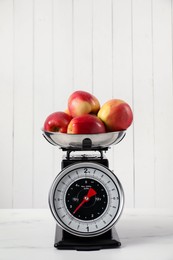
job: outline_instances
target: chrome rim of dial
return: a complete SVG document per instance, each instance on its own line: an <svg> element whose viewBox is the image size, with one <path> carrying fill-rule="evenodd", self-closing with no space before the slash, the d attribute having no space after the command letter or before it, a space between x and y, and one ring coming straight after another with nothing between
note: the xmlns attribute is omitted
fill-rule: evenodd
<svg viewBox="0 0 173 260"><path fill-rule="evenodd" d="M85 237L90 237L102 234L109 230L118 220L122 212L124 204L124 193L120 182L113 172L101 164L89 162L82 162L73 164L63 169L56 177L51 187L49 194L49 205L54 218L61 227L68 232L74 235Z"/></svg>

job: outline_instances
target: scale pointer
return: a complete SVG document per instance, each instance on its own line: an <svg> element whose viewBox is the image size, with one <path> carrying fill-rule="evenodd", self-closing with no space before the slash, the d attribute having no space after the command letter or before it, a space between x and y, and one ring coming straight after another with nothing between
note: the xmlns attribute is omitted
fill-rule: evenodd
<svg viewBox="0 0 173 260"><path fill-rule="evenodd" d="M91 187L88 191L87 195L85 196L84 197L82 201L76 208L73 213L74 214L81 208L83 204L89 201L91 197L95 196L97 194L95 190L92 188Z"/></svg>

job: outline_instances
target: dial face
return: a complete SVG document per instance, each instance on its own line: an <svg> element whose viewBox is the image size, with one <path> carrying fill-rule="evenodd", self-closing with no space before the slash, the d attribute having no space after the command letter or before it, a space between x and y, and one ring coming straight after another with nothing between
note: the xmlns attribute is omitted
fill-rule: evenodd
<svg viewBox="0 0 173 260"><path fill-rule="evenodd" d="M124 197L122 187L115 175L106 167L99 164L81 162L67 167L57 176L51 188L49 196L49 202L52 213L59 225L65 230L75 235L82 236L93 236L101 234L110 229L120 216L123 206Z"/></svg>

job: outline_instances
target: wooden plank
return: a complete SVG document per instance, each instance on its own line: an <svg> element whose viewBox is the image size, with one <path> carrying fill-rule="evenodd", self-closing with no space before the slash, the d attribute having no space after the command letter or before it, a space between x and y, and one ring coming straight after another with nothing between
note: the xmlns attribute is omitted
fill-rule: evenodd
<svg viewBox="0 0 173 260"><path fill-rule="evenodd" d="M133 103L132 68L132 34L131 21L132 17L131 8L131 1L127 2L126 0L121 1L117 0L113 2L113 21L112 19L113 25L113 76L113 97L124 100L130 105L133 111ZM134 176L133 161L134 157L133 152L133 124L127 131L126 135L124 139L118 146L114 147L114 164L115 172L120 180L122 182L125 194L125 207L134 207Z"/></svg>
<svg viewBox="0 0 173 260"><path fill-rule="evenodd" d="M74 89L79 90L77 89L81 89L87 91L92 92L92 28L92 0L84 1L86 0L74 0L73 11L73 52L74 64L73 62L74 70Z"/></svg>
<svg viewBox="0 0 173 260"><path fill-rule="evenodd" d="M100 101L101 105L107 101L108 99L112 98L112 5L110 0L94 0L93 3L93 89L94 93Z"/></svg>
<svg viewBox="0 0 173 260"><path fill-rule="evenodd" d="M33 2L25 0L15 0L14 3L14 195L14 207L18 208L27 207L32 207L32 200L33 178Z"/></svg>
<svg viewBox="0 0 173 260"><path fill-rule="evenodd" d="M42 137L41 133L41 129L47 116L53 112L54 93L53 92L53 33L52 29L53 23L53 6L51 1L47 0L35 0L34 9L34 165L33 188L33 207L37 208L39 207L44 208L48 206L48 192L52 181L54 177L53 169L53 147Z"/></svg>
<svg viewBox="0 0 173 260"><path fill-rule="evenodd" d="M12 200L13 190L13 128L13 1L8 0L6 1L0 1L0 63L0 102L1 106L0 113L1 123L0 146L1 152L0 175L1 180L0 183L0 208L9 208L13 206Z"/></svg>
<svg viewBox="0 0 173 260"><path fill-rule="evenodd" d="M155 191L154 156L154 125L153 102L153 83L152 79L153 73L152 60L153 56L152 49L152 21L151 19L152 15L151 0L144 1L140 0L141 1L133 0L132 10L133 18L132 22L133 30L133 96L134 105L133 103L134 111L134 152L135 174L134 186L135 198L135 207L155 207Z"/></svg>
<svg viewBox="0 0 173 260"><path fill-rule="evenodd" d="M67 100L69 96L73 90L74 81L73 74L73 14L72 1L64 0L57 0L59 1L54 1L53 6L53 70L54 76L53 80L54 88L54 109L64 111L67 107Z"/></svg>
<svg viewBox="0 0 173 260"><path fill-rule="evenodd" d="M153 45L154 55L153 64L154 72L153 70L154 84L154 110L155 118L154 116L155 132L155 181L156 203L156 207L172 207L172 198L173 168L173 123L172 119L173 111L173 101L172 78L172 19L171 0L167 1L159 0L157 1L153 0Z"/></svg>

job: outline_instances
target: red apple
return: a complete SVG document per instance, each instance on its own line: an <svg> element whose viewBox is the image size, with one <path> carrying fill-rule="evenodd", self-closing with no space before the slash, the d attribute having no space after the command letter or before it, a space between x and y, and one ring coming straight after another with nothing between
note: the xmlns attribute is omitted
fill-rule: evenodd
<svg viewBox="0 0 173 260"><path fill-rule="evenodd" d="M100 108L100 109L98 113L98 117L103 121L106 126L106 128L108 132L125 130L130 126L133 120L133 115L132 111L130 107L125 101L118 99L112 99L108 101Z"/></svg>
<svg viewBox="0 0 173 260"><path fill-rule="evenodd" d="M92 114L97 114L97 113L100 108L100 104L97 98L93 95L85 91L79 91L76 91L71 94L68 100L68 108L69 112L73 118L74 117L79 116L85 114L94 113Z"/></svg>
<svg viewBox="0 0 173 260"><path fill-rule="evenodd" d="M71 116L64 112L55 112L51 114L50 114L46 119L44 123L44 130L46 131L53 132L57 132L66 133L68 125L72 118Z"/></svg>
<svg viewBox="0 0 173 260"><path fill-rule="evenodd" d="M92 134L105 133L106 131L104 123L95 115L85 114L86 115L79 116L72 119L69 124L67 129L67 133L72 134Z"/></svg>

